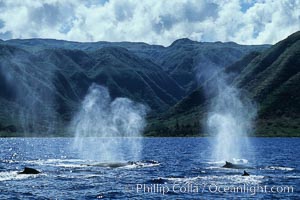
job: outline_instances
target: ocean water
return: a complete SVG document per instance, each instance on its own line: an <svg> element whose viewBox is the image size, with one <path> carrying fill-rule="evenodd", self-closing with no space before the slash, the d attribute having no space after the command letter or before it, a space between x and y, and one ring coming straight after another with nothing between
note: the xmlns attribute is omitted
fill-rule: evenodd
<svg viewBox="0 0 300 200"><path fill-rule="evenodd" d="M225 161L216 161L211 158L211 138L141 138L136 140L142 140L143 147L140 160L136 162L127 164L123 162L118 168L110 163L102 163L96 160L87 160L78 156L77 152L72 147L73 138L1 138L0 161L0 199L219 199L230 199L234 198L257 199L300 199L300 156L299 152L300 138L249 138L253 148L247 150L245 156L237 160L252 168L246 170L251 176L241 176L244 169L231 169L221 168ZM35 175L28 175L18 174L25 166L35 168L43 173ZM95 142L102 139L98 138Z"/></svg>

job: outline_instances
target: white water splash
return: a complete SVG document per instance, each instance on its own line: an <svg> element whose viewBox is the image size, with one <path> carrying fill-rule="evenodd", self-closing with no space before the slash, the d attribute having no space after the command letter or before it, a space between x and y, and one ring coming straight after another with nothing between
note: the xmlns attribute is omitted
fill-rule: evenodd
<svg viewBox="0 0 300 200"><path fill-rule="evenodd" d="M81 108L72 121L70 129L75 134L74 144L74 148L77 149L82 158L87 159L99 160L105 162L110 162L130 160L139 160L141 151L142 132L146 124L145 119L147 109L143 104L136 103L129 99L125 98L117 98L112 101L107 88L92 83L88 92L82 103Z"/></svg>

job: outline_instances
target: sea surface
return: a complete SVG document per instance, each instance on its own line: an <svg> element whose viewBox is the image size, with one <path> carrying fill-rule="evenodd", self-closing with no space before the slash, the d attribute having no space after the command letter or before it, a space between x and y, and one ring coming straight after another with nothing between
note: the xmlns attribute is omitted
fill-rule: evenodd
<svg viewBox="0 0 300 200"><path fill-rule="evenodd" d="M212 147L210 138L142 138L142 147L140 160L135 162L105 163L95 160L85 160L72 148L73 138L1 138L0 161L0 199L219 199L243 198L248 199L300 199L300 138L249 138L252 147L244 157L233 161L242 163L252 168L246 170L251 176L242 176L244 169L230 169L222 168L226 161L216 161L211 158ZM16 174L23 170L25 166L34 168L42 172L36 175ZM98 138L95 142L102 139Z"/></svg>

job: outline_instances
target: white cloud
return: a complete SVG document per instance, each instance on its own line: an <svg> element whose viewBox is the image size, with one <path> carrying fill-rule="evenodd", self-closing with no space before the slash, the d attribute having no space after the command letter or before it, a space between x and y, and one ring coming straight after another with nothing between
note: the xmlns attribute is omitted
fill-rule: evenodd
<svg viewBox="0 0 300 200"><path fill-rule="evenodd" d="M34 37L62 39L80 41L139 41L158 44L168 45L176 39L185 37L199 41L233 41L244 44L251 44L274 43L286 37L293 32L300 30L300 0L231 0L174 0L170 1L158 0L86 0L44 0L40 1L22 0L8 1L0 0L0 38L6 39L11 38L30 38Z"/></svg>

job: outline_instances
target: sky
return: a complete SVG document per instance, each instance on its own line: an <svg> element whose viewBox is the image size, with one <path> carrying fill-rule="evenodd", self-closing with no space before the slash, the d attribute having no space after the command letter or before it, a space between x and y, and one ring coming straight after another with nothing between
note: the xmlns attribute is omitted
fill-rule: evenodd
<svg viewBox="0 0 300 200"><path fill-rule="evenodd" d="M285 38L294 32L300 30L300 0L38 0L0 0L0 39L50 38L84 42L109 41L120 41L143 42L168 46L177 39L188 38L192 40L209 42L220 41L224 42L231 41L243 44L273 44Z"/></svg>

